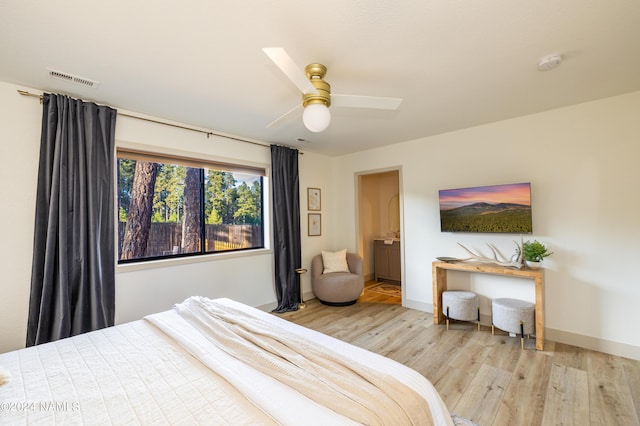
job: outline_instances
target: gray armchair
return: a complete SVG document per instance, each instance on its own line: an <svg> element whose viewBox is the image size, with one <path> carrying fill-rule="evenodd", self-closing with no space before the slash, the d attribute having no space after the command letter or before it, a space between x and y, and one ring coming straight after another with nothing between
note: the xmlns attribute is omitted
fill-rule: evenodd
<svg viewBox="0 0 640 426"><path fill-rule="evenodd" d="M354 304L362 293L364 288L363 265L362 257L355 253L346 253L346 259L350 272L335 272L323 274L324 268L322 255L317 255L312 259L311 268L311 282L312 290L316 297L324 304L334 306L345 306Z"/></svg>

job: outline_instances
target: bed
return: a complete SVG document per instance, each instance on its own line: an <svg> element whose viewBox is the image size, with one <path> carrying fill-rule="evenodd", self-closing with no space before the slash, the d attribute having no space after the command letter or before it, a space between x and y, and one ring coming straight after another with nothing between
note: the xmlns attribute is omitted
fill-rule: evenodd
<svg viewBox="0 0 640 426"><path fill-rule="evenodd" d="M140 320L50 343L0 354L0 367L9 372L10 378L0 389L0 424L171 424L288 425L311 424L417 424L452 425L450 414L431 383L415 371L392 360L229 299L213 299L191 297L171 310L148 316Z"/></svg>

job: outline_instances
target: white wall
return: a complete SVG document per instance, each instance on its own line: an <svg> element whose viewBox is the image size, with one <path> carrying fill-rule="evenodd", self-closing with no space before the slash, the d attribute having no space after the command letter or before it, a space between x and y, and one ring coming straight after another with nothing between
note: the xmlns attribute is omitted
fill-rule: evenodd
<svg viewBox="0 0 640 426"><path fill-rule="evenodd" d="M333 242L334 217L329 213L333 211L333 198L335 194L331 182L331 159L327 157L302 150L304 154L299 157L300 181L300 199L302 262L302 268L310 269L311 260L315 255L320 254L322 250L333 251L345 248L337 246ZM319 188L321 192L321 210L310 213L321 213L321 236L308 236L308 216L310 212L307 208L307 188ZM310 271L301 276L302 289L305 300L313 297L310 280Z"/></svg>
<svg viewBox="0 0 640 426"><path fill-rule="evenodd" d="M3 164L0 168L0 199L2 203L0 210L0 222L2 226L3 241L0 246L0 352L25 346L31 270L35 205L42 109L37 100L18 95L16 91L17 87L0 82L0 156L3 160Z"/></svg>
<svg viewBox="0 0 640 426"><path fill-rule="evenodd" d="M407 306L432 311L431 262L438 256L464 257L466 253L455 243L460 242L471 248L485 250L487 243L494 243L506 253L513 253L515 236L483 234L440 233L438 198L438 189L530 181L532 185L533 234L524 236L525 240L535 238L550 244L555 254L543 262L546 273L546 325L548 338L589 347L640 359L640 308L640 279L634 264L640 253L640 222L637 215L640 210L640 168L637 164L640 154L640 91L630 94L412 141L341 157L336 160L334 182L346 182L344 186L334 185L336 194L333 206L339 206L343 221L336 223L333 230L343 245L356 248L355 173L390 167L402 166L404 271L403 280ZM524 280L450 272L449 283L452 288L468 288L481 293L483 314L490 314L489 298L500 296L517 297L533 300L533 284Z"/></svg>
<svg viewBox="0 0 640 426"><path fill-rule="evenodd" d="M0 283L0 352L21 348L25 344L31 269L35 201L42 109L37 100L18 95L16 89L25 89L37 94L39 91L0 82L0 153L5 160L0 181L3 207L0 211L0 220L4 225L4 244L0 245L0 268L2 272ZM212 297L229 297L253 306L274 307L276 299L273 284L273 254L269 248L248 254L228 254L195 258L151 262L138 265L116 266L116 323L138 319L147 314L164 310L194 294ZM116 144L120 146L133 146L158 152L178 153L196 155L200 158L225 159L270 167L269 148L218 137L208 138L203 134L118 116L116 127ZM330 168L330 158L321 155L307 154L301 157L300 172L302 209L303 265L310 263L311 254L330 246L328 234L323 231L323 237L306 237L306 186L323 188L323 214L332 202L325 196L329 194L326 170ZM303 288L310 292L308 274L303 279ZM266 212L270 209L267 199Z"/></svg>
<svg viewBox="0 0 640 426"><path fill-rule="evenodd" d="M164 260L131 265L120 265L116 267L116 324L138 319L147 314L164 310L194 294L210 297L229 297L253 306L269 304L276 300L273 285L273 264L271 251L268 249L250 253L233 253L184 259ZM138 147L143 150L233 162L237 161L269 168L270 160L269 147L256 145L214 136L209 137L200 133L139 120L119 115L116 124L116 146ZM269 192L266 191L265 220L269 220Z"/></svg>
<svg viewBox="0 0 640 426"><path fill-rule="evenodd" d="M464 256L456 241L481 250L490 241L509 253L513 246L512 236L439 233L437 189L466 186L531 181L535 233L525 238L537 238L550 244L556 253L546 260L546 328L550 338L640 359L640 333L635 326L640 323L640 282L634 266L639 250L640 169L636 164L640 154L640 91L630 94L335 158L305 152L300 158L302 266L308 268L312 256L321 250L356 249L355 173L392 168L401 169L402 204L403 282L406 306L431 311L431 262L437 256ZM36 100L16 94L17 86L0 82L0 153L5 160L2 170L0 219L4 225L4 242L0 249L0 352L24 347L30 281L36 182L42 108ZM164 268L119 267L116 276L117 322L127 321L168 307L192 294L232 297L256 307L274 304L272 252L264 251L251 256L228 256L159 262ZM118 144L142 144L152 149L198 153L205 156L247 160L253 163L269 164L269 149L242 143L119 117L115 131ZM487 314L488 298L507 293L516 297L532 298L532 287L520 280L451 273L449 284L483 293L483 314ZM306 187L322 188L322 237L307 237ZM310 295L309 273L302 280L305 297Z"/></svg>

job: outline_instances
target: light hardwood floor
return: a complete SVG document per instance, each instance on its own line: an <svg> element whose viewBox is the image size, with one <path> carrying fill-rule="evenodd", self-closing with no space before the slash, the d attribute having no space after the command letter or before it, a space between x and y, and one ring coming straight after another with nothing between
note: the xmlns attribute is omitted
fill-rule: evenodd
<svg viewBox="0 0 640 426"><path fill-rule="evenodd" d="M366 291L356 305L345 307L331 307L323 305L316 299L309 300L305 309L281 315L286 319L396 360L420 372L434 384L452 413L471 419L482 426L499 425L590 425L624 426L640 425L640 362L563 344L547 341L543 352L535 351L535 339L527 340L525 351L521 350L519 338L511 338L505 334L491 336L490 327L483 327L479 333L474 323L454 322L447 331L443 325L434 325L432 314L401 307L399 299Z"/></svg>

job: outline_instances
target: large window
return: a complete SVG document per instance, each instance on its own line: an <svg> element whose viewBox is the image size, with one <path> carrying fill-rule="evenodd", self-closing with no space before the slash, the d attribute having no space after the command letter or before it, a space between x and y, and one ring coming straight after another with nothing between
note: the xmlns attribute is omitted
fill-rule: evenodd
<svg viewBox="0 0 640 426"><path fill-rule="evenodd" d="M168 157L130 151L118 150L118 260L122 263L171 257L180 257L227 251L252 249L264 247L263 219L263 169L182 158Z"/></svg>

